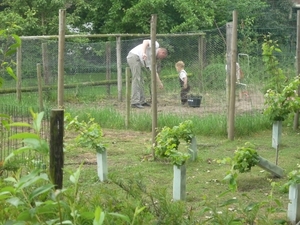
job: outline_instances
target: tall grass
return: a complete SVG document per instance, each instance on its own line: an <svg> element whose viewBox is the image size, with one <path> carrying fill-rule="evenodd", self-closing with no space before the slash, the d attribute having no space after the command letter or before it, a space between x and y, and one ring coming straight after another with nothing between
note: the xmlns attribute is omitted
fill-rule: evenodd
<svg viewBox="0 0 300 225"><path fill-rule="evenodd" d="M117 111L114 107L107 105L104 107L97 106L98 102L116 100L118 95L117 85L105 86L89 86L85 85L70 89L65 89L64 93L65 109L74 116L78 115L80 119L87 119L89 116L94 118L103 128L120 129L125 129L125 117L124 112ZM204 116L179 115L167 113L158 113L158 130L165 126L172 127L187 119L192 120L195 129L195 133L200 135L215 136L227 136L227 120L226 115L216 113ZM264 115L258 112L252 112L239 115L236 115L235 122L235 136L243 136L251 134L261 130L270 129L270 123ZM38 106L38 96L36 92L34 93L22 93L22 101L18 103L15 94L0 95L1 100L0 104L14 105L24 109L32 108L36 111L41 110ZM152 114L145 112L141 112L137 113L132 110L128 129L151 132L152 126ZM43 111L50 112L52 108L56 108L57 96L56 90L43 91L44 106ZM71 82L80 82L86 79L93 81L100 79L101 76L96 74L84 75L80 76L66 76L66 81ZM165 93L172 94L176 88L176 96L178 93L178 79L166 79L165 86ZM173 66L163 71L165 75L174 74L174 70ZM191 77L191 82L197 77ZM125 93L125 88L122 89Z"/></svg>
<svg viewBox="0 0 300 225"><path fill-rule="evenodd" d="M200 117L195 115L191 116L180 115L164 113L159 113L157 123L159 129L165 126L172 127L188 119L193 121L195 133L199 135L214 136L227 136L227 119L225 114L212 114ZM79 119L86 120L90 116L104 128L119 129L125 129L125 116L114 108L108 106L103 108L95 107L90 107L90 103L86 108L84 103L77 102L79 103L78 105L76 101L67 105L66 110L74 116L78 115ZM267 118L262 113L254 112L255 113L237 115L235 121L235 137L249 135L262 130L266 130L271 128L271 125ZM30 108L38 112L39 108L36 99L36 95L29 93L25 93L22 97L22 101L20 104L12 95L8 96L1 96L1 105L17 105L24 112ZM128 129L139 131L151 132L152 126L152 115L148 112L140 112L138 113L132 112L131 115ZM48 114L54 106L55 108L53 101L47 101L44 105L44 111ZM89 90L88 92L91 96L84 99L85 101L90 102L90 98L92 95L93 91ZM104 98L104 94L97 97L100 98Z"/></svg>
<svg viewBox="0 0 300 225"><path fill-rule="evenodd" d="M194 131L196 135L213 136L227 136L227 122L226 115L213 114L201 117L195 116L183 116L171 114L159 114L157 124L159 129L163 128L164 126L173 127L186 120L191 120L194 125ZM85 120L90 116L104 128L125 129L125 117L113 108L104 108L102 109L86 109L85 111L71 110L72 114L80 116L78 118ZM262 130L267 130L271 128L271 125L267 118L261 112L256 114L245 114L237 116L235 122L235 136L238 137L250 135ZM130 120L129 126L128 128L132 130L151 132L152 128L152 117L150 113L132 113Z"/></svg>

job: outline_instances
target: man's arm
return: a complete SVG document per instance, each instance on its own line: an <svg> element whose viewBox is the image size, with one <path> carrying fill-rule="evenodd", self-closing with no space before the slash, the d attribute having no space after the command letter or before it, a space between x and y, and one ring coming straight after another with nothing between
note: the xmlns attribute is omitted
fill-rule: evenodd
<svg viewBox="0 0 300 225"><path fill-rule="evenodd" d="M163 83L161 81L158 73L156 73L156 79L158 80L156 80L159 85L160 88L163 88Z"/></svg>
<svg viewBox="0 0 300 225"><path fill-rule="evenodd" d="M150 40L144 40L142 44L142 59L145 60L146 60L147 57L146 50L150 45Z"/></svg>

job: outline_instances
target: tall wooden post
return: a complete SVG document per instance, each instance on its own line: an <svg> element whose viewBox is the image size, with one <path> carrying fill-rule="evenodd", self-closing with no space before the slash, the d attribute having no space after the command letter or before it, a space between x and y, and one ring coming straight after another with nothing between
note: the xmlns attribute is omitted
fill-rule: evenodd
<svg viewBox="0 0 300 225"><path fill-rule="evenodd" d="M64 108L64 62L64 57L65 37L65 28L66 10L61 10L63 9L59 10L59 29L58 48L58 108Z"/></svg>
<svg viewBox="0 0 300 225"><path fill-rule="evenodd" d="M296 62L297 76L299 76L300 74L300 10L297 10L297 36L296 53ZM294 118L293 128L294 130L298 129L299 125L299 111L295 113ZM298 88L298 96L300 96L300 85Z"/></svg>
<svg viewBox="0 0 300 225"><path fill-rule="evenodd" d="M203 78L202 73L203 75L204 61L204 36L202 35L201 34L198 38L198 49L199 65L199 72L200 70L199 75L199 86L200 90L203 90Z"/></svg>
<svg viewBox="0 0 300 225"><path fill-rule="evenodd" d="M106 42L106 80L109 81L111 80L111 46L110 42ZM107 94L110 95L110 84L107 84Z"/></svg>
<svg viewBox="0 0 300 225"><path fill-rule="evenodd" d="M130 80L131 76L131 72L129 67L126 67L126 74L125 72L126 76L126 111L125 126L126 130L129 126L130 116L130 106L131 90L131 84Z"/></svg>
<svg viewBox="0 0 300 225"><path fill-rule="evenodd" d="M16 71L17 75L16 92L18 102L21 102L21 86L22 78L21 74L22 60L22 46L19 46L17 49L17 54L16 61L17 67Z"/></svg>
<svg viewBox="0 0 300 225"><path fill-rule="evenodd" d="M157 82L156 75L157 71L156 66L156 50L155 46L156 40L156 29L157 19L157 15L153 14L151 17L151 47L152 45L151 52L151 65L152 89L151 94L152 92L152 153L154 158L155 158L155 154L154 147L156 145L157 125Z"/></svg>
<svg viewBox="0 0 300 225"><path fill-rule="evenodd" d="M228 139L233 141L234 137L234 128L235 122L234 124L235 114L235 99L236 79L236 68L237 48L237 11L235 10L234 9L233 14L232 32L231 47L231 60L230 87L230 99L229 103L228 120Z"/></svg>
<svg viewBox="0 0 300 225"><path fill-rule="evenodd" d="M117 79L118 95L118 101L122 101L122 69L121 52L121 38L119 35L116 39L116 46L117 62Z"/></svg>
<svg viewBox="0 0 300 225"><path fill-rule="evenodd" d="M38 92L39 106L39 110L40 112L43 111L43 101L42 88L43 84L42 86L41 68L41 64L39 62L37 65L37 72L38 88Z"/></svg>
<svg viewBox="0 0 300 225"><path fill-rule="evenodd" d="M225 57L226 69L226 92L227 110L228 110L227 115L229 115L230 94L230 86L231 76L230 78L231 70L231 48L232 30L232 22L230 22L226 24L226 53ZM229 118L227 122L227 127L229 127Z"/></svg>
<svg viewBox="0 0 300 225"><path fill-rule="evenodd" d="M63 183L63 173L64 161L63 146L64 124L64 110L62 109L55 109L51 111L50 122L50 176L54 184L56 189L62 189Z"/></svg>

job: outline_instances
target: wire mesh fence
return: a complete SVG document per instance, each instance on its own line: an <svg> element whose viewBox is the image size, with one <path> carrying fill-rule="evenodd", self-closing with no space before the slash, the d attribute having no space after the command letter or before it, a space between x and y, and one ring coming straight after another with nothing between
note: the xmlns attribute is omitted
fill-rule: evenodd
<svg viewBox="0 0 300 225"><path fill-rule="evenodd" d="M199 116L213 114L226 114L227 110L225 57L226 51L226 27L220 28L199 33L158 36L157 40L161 47L167 48L169 54L167 58L161 61L161 67L160 76L164 84L164 89L158 91L158 102L159 110L172 113L180 113L191 114ZM117 80L117 53L117 42L114 37L106 38L68 38L65 43L64 66L65 72L64 77L65 85L72 85L65 90L65 100L70 101L79 96L89 96L94 99L94 106L106 98L117 98L117 83L97 86L96 82L110 80ZM296 75L295 63L296 45L296 28L286 28L286 30L273 32L275 29L256 29L255 34L247 40L243 29L238 29L238 52L237 59L244 73L244 78L236 87L236 114L246 113L251 114L262 110L264 105L264 84L268 82L269 76L266 72L262 59L262 46L264 35L274 32L276 34L271 38L276 41L283 52L275 54L288 78ZM37 63L43 64L43 85L55 88L51 91L45 90L43 94L45 98L55 94L57 82L58 54L58 42L54 39L23 39L22 44L22 60L21 64L22 82L22 87L32 87L36 89L38 83L36 67ZM201 103L199 107L182 108L180 102L180 87L177 73L175 69L175 63L180 60L184 61L191 89L189 95L201 96ZM126 57L131 49L148 37L126 37L121 40L121 57L122 78L125 79L125 71L127 66ZM0 159L6 154L6 150L17 144L5 140L8 134L2 130ZM13 113L17 108L11 109L6 104L0 109L18 120L20 114ZM8 76L3 84L3 90L15 88L15 83ZM32 100L38 102L37 92L30 93ZM149 100L151 97L148 83L144 86ZM122 92L124 97L126 87L123 79ZM110 102L105 102L106 106L115 107ZM124 111L125 107L118 108ZM25 117L21 119L29 119Z"/></svg>
<svg viewBox="0 0 300 225"><path fill-rule="evenodd" d="M226 28L222 27L217 29L206 31L204 33L158 36L157 40L161 46L167 48L169 53L169 57L161 62L162 68L160 74L166 88L161 92L163 98L168 97L178 104L180 91L177 74L174 66L177 61L181 60L185 62L191 86L191 94L202 96L202 109L220 107L218 111L222 112L227 100L221 98L225 96L226 86L225 56L226 52ZM87 38L75 39L67 38L65 45L64 65L65 73L65 84L75 84L73 89L68 91L72 97L83 91L85 87L95 86L94 82L117 79L117 47L114 38L110 41L105 38L95 38L88 40ZM262 54L261 45L265 34L272 33L273 29L257 29L254 41L244 41L244 32L241 28L238 33L238 60L245 75L242 86L238 85L244 94L240 94L238 100L243 103L248 110L260 108L263 100L261 91L264 84L268 79L262 60ZM22 46L22 87L37 87L36 64L41 62L43 69L44 85L56 85L57 80L58 44L56 40L34 39L24 39ZM290 78L295 75L295 28L287 28L288 36L279 35L277 29L273 38L277 40L282 52L276 55L279 59L280 64ZM126 56L131 49L142 42L146 37L133 38L125 37L121 42L121 58L122 76L125 80L125 68L127 67ZM103 87L93 88L96 96L98 90L99 96ZM8 88L14 82L6 82L4 88ZM110 94L108 88L106 93Z"/></svg>
<svg viewBox="0 0 300 225"><path fill-rule="evenodd" d="M17 134L26 133L34 133L32 128L33 122L32 116L29 110L15 105L4 104L0 104L1 114L5 115L9 115L10 122L16 123L20 124L17 126L5 126L4 123L0 123L0 173L2 173L3 163L6 158L15 150L22 148L24 146L24 142L19 138L10 138ZM9 163L5 165L5 171L15 170L19 168L21 163L23 165L27 163L38 165L45 162L42 154L40 154L35 151L27 151L19 155L15 155ZM45 111L44 117L42 121L40 133L41 138L47 141L49 138L49 112ZM21 125L22 124L29 124L30 126Z"/></svg>

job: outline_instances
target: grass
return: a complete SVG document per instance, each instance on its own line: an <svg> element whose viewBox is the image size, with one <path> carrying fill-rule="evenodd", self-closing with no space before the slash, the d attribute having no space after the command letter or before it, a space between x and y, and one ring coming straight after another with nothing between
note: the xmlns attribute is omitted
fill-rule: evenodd
<svg viewBox="0 0 300 225"><path fill-rule="evenodd" d="M124 108L118 110L113 100L117 94L116 87L111 87L111 96L107 96L107 89L103 87L82 87L65 91L66 110L73 115L78 115L80 119L86 119L88 114L100 124L104 131L103 142L107 147L108 151L109 181L103 183L99 182L97 175L96 159L94 150L84 148L69 148L74 141L75 133L66 133L65 140L66 145L64 187L72 188L67 171L74 171L83 162L80 181L80 207L93 209L99 205L107 212L115 212L132 216L137 207L147 206L147 210L140 216L137 223L142 224L203 224L208 216L214 215L215 221L207 224L229 224L235 218L239 217L248 218L252 212L258 224L274 224L274 217L286 218L286 213L271 212L278 206L274 203L278 200L282 205L277 207L286 210L288 202L288 194L280 191L279 186L286 182L286 178L274 179L271 175L260 168L254 167L250 173L237 175L238 191L221 195L230 188L223 180L231 166L217 163L217 160L226 157L232 157L237 146L242 146L246 142L250 142L256 145L259 155L275 163L275 150L271 148L271 124L261 112L244 113L236 116L235 141L229 141L226 136L227 119L224 113L213 113L202 115L177 114L173 112L159 112L158 121L159 128L166 126L172 127L187 119L192 120L195 128L195 132L198 144L198 160L187 162L187 201L172 202L173 166L166 160L159 159L154 160L152 154L152 137L151 130L152 120L151 113L131 111L130 126L126 131L124 127ZM300 157L298 152L299 140L299 134L288 126L289 121L285 121L279 156L279 166L283 168L286 173L296 168ZM25 112L28 107L33 106L37 108L37 96L30 93L23 93L21 105L12 95L1 95L1 104L16 105ZM49 112L51 108L55 107L56 92L46 92L44 109ZM246 213L244 211L250 203L264 204L256 213L254 211ZM106 224L122 224L121 222L108 216ZM238 200L234 203L226 204L234 197ZM271 181L276 182L276 186L272 188ZM171 91L173 87L165 88Z"/></svg>
<svg viewBox="0 0 300 225"><path fill-rule="evenodd" d="M287 210L288 194L281 192L279 186L286 182L286 178L275 179L267 172L258 167L253 167L250 173L239 174L237 179L238 187L238 192L229 192L226 196L219 196L230 187L223 180L231 166L217 163L217 160L226 157L232 157L237 146L242 146L246 141L255 144L259 155L275 163L275 151L271 146L271 131L267 130L230 141L223 137L197 135L198 159L187 163L186 189L187 193L186 201L180 204L184 206L182 216L193 215L194 222L189 224L201 224L205 220L202 211L206 206L222 212L225 220L225 213L234 214L228 211L228 207L238 209L245 208L249 203L269 202L257 212L257 218L262 218L267 215L270 217L268 223L258 223L262 224L274 224L273 218L277 215L281 215L281 219L286 219L286 213L279 214L266 211L272 206L275 207L275 200L281 202L283 210ZM107 145L108 155L109 181L102 183L98 181L94 151L87 149L69 149L65 154L66 170L74 170L80 163L85 162L80 180L81 188L84 194L93 198L98 195L98 203L108 211L116 211L127 214L126 209L120 208L116 209L111 205L114 201L127 203L131 208L135 204L145 203L151 208L150 196L154 197L158 203L166 206L172 202L173 166L166 160L153 160L151 148L151 133L126 130L103 129L103 142ZM296 169L300 156L298 152L299 140L299 134L285 127L283 133L279 156L279 166L287 172ZM230 204L226 208L221 205L233 197L237 199L238 204ZM68 178L65 176L64 185L69 186ZM276 182L277 186L272 189L271 181ZM178 205L174 211L179 213ZM66 142L71 143L72 137Z"/></svg>

